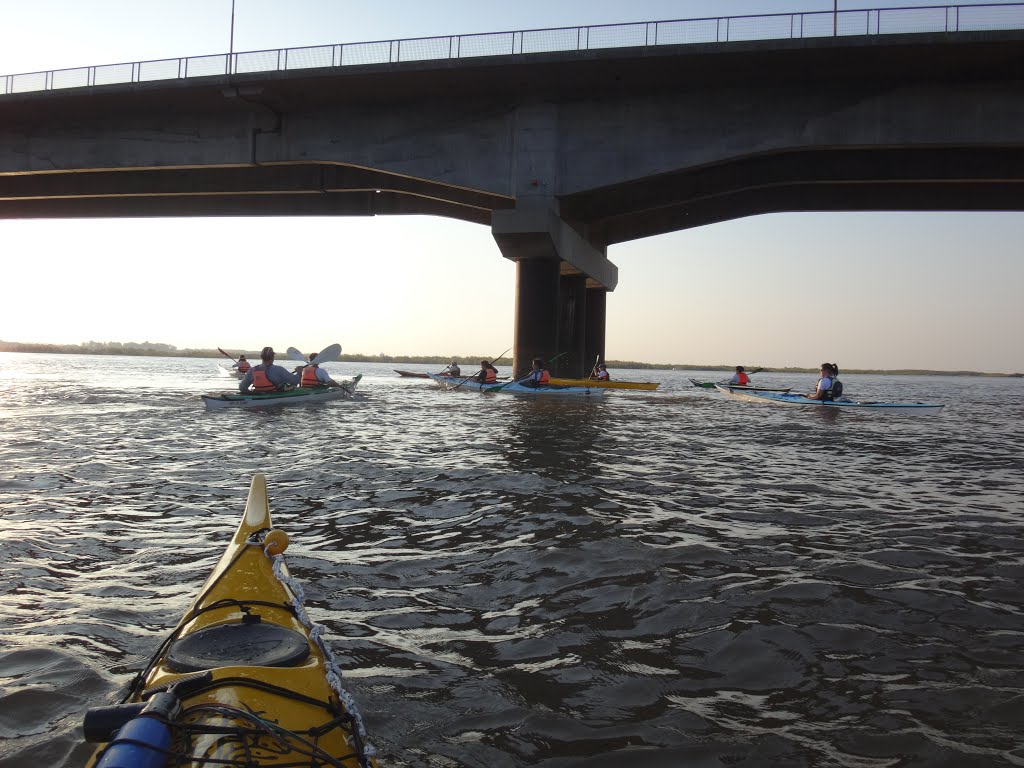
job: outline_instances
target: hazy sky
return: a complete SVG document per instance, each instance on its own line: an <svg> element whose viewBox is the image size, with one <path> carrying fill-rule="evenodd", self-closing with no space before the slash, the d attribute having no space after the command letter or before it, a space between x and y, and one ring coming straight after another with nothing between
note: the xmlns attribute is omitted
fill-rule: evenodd
<svg viewBox="0 0 1024 768"><path fill-rule="evenodd" d="M267 344L315 351L337 340L351 353L497 355L513 342L515 266L502 257L487 227L430 217L304 218L0 221L2 300L0 304L0 340L75 343L91 340L152 341L199 348L257 349ZM607 358L639 361L812 367L826 359L850 368L1024 371L1022 288L1024 284L1024 214L991 213L764 215L611 246L608 255L619 268L619 286L608 298ZM234 51L426 36L694 17L833 9L833 0L582 0L495 2L480 0L235 0ZM223 53L229 46L231 0L36 0L4 3L0 28L0 75L100 64ZM839 8L933 5L935 0L840 1Z"/></svg>

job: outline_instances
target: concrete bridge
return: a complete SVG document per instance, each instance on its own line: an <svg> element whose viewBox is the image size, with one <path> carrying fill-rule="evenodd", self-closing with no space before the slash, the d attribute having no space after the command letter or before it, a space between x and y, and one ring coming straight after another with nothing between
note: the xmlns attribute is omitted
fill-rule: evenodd
<svg viewBox="0 0 1024 768"><path fill-rule="evenodd" d="M774 38L678 43L659 26L684 22L643 23L642 43L529 53L524 33L511 33L511 53L435 58L342 65L343 51L318 66L243 72L241 53L223 57L223 72L182 74L149 80L142 76L146 63L132 64L128 82L104 84L97 68L83 68L84 82L60 87L60 73L43 73L43 89L19 91L10 75L0 90L0 218L256 216L439 215L490 226L502 254L517 263L514 372L528 371L531 357L549 358L569 350L553 367L560 375L583 375L604 351L606 294L617 286L617 268L606 258L608 245L749 215L788 211L1024 210L1024 31L1017 29L884 33L880 12L858 11L853 31L820 37L797 36L791 30L822 14L777 14L763 19L788 18L791 35Z"/></svg>

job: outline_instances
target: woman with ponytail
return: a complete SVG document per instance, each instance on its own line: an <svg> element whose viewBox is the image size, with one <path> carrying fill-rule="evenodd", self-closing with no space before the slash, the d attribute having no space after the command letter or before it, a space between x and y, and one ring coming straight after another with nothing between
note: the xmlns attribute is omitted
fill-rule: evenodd
<svg viewBox="0 0 1024 768"><path fill-rule="evenodd" d="M825 362L821 364L820 371L821 376L818 381L815 392L810 394L806 395L807 399L833 401L842 395L842 384L838 379L839 369L837 364Z"/></svg>

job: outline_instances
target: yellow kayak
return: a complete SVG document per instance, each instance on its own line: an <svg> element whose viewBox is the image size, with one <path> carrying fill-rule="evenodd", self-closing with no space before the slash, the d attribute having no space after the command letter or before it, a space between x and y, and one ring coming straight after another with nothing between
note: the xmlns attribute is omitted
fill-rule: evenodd
<svg viewBox="0 0 1024 768"><path fill-rule="evenodd" d="M320 635L323 627L311 624L302 605L302 589L289 574L282 555L289 541L285 533L272 527L264 475L253 476L244 516L230 544L184 616L146 668L135 679L123 705L89 710L85 722L86 739L101 743L86 768L182 766L188 767L339 766L346 768L374 768L377 764L355 703L341 685L341 671Z"/></svg>
<svg viewBox="0 0 1024 768"><path fill-rule="evenodd" d="M551 378L549 383L557 385L595 387L613 389L625 389L644 390L651 391L657 389L660 383L636 382L613 380L602 381L593 379Z"/></svg>

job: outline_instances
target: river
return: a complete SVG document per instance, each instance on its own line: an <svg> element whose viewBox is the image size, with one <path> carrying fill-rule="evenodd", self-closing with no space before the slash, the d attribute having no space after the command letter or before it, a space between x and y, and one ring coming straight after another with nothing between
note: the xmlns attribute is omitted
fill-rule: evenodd
<svg viewBox="0 0 1024 768"><path fill-rule="evenodd" d="M0 768L83 765L92 748L79 735L84 709L114 702L186 609L239 522L252 474L266 473L274 522L290 534L289 568L306 590L306 606L340 661L383 766L512 768L516 766L854 766L858 768L1024 766L1024 380L1011 378L843 375L848 396L946 403L935 416L805 410L740 402L691 386L688 378L722 375L689 371L612 371L616 378L662 381L657 392L611 392L593 401L567 402L443 390L424 380L399 378L390 365L331 363L334 378L363 373L355 400L263 411L205 411L199 394L231 387L214 360L4 354L0 362ZM811 388L813 376L760 373L754 380Z"/></svg>

